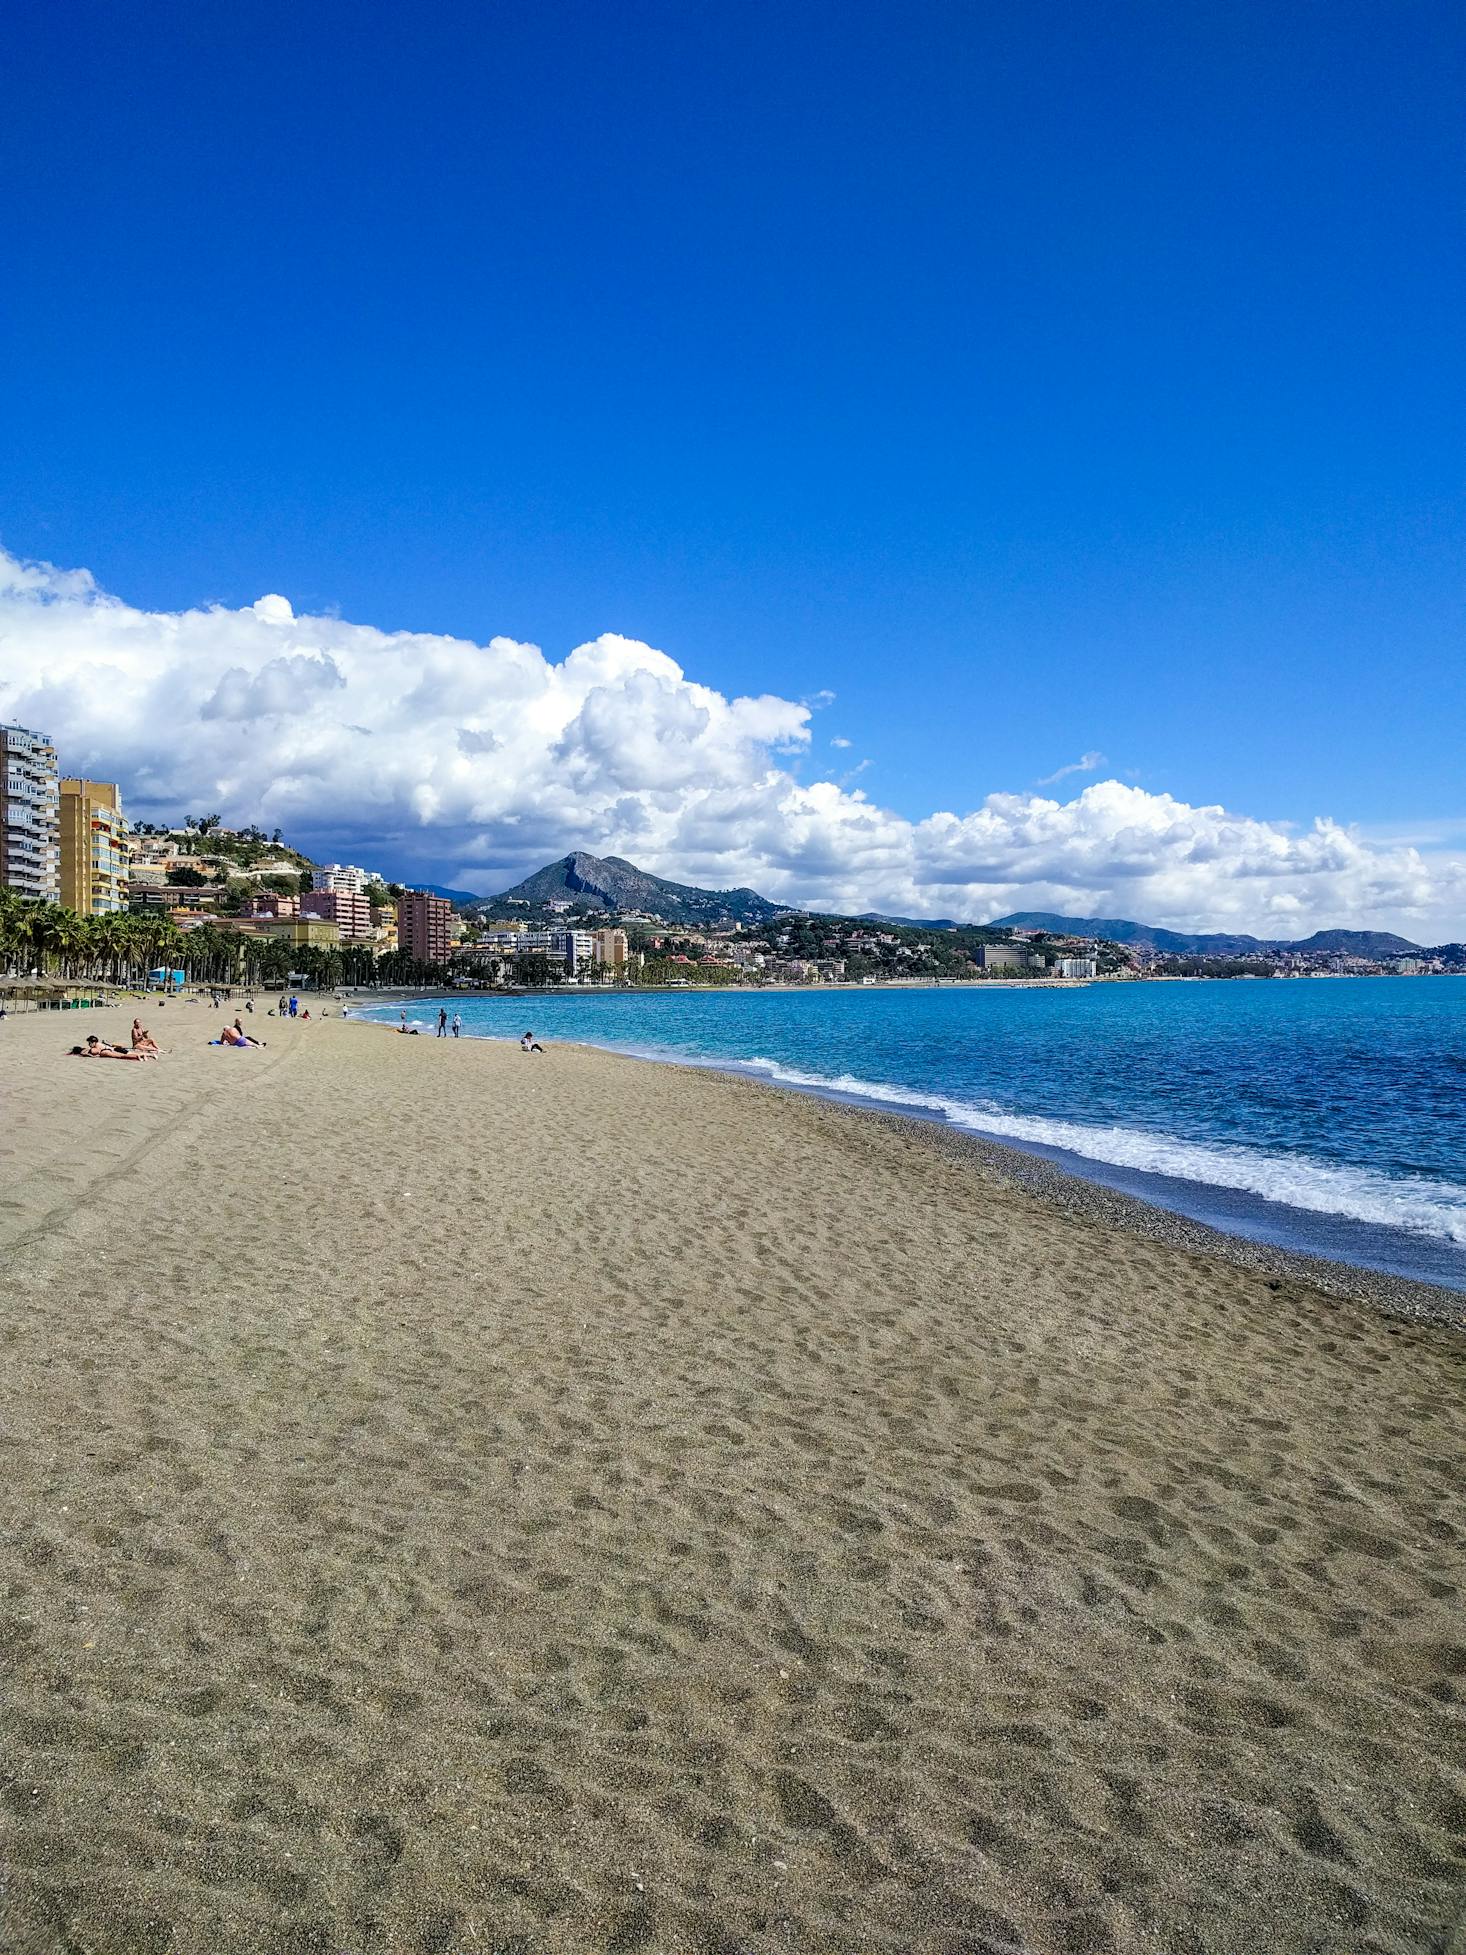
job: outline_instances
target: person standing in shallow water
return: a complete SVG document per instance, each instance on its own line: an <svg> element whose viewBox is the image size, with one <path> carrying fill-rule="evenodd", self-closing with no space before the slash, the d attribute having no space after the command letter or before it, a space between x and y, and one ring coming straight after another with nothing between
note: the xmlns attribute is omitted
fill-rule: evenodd
<svg viewBox="0 0 1466 1955"><path fill-rule="evenodd" d="M447 1036L448 1018L446 1007L441 1007L438 1015L436 1036L440 1038Z"/></svg>
<svg viewBox="0 0 1466 1955"><path fill-rule="evenodd" d="M451 1030L454 1039L459 1038L461 1033L461 1014L455 1013L452 1020Z"/></svg>

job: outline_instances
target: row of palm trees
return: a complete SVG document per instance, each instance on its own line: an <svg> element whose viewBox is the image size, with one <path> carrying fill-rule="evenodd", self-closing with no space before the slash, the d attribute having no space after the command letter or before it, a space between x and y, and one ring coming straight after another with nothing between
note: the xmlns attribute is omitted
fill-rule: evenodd
<svg viewBox="0 0 1466 1955"><path fill-rule="evenodd" d="M224 985L283 984L295 973L326 989L338 985L429 985L445 982L448 970L395 951L378 958L368 946L304 946L204 925L183 932L170 917L148 912L84 916L59 905L24 898L0 888L0 972L127 985L140 984L152 968L182 969L191 982Z"/></svg>

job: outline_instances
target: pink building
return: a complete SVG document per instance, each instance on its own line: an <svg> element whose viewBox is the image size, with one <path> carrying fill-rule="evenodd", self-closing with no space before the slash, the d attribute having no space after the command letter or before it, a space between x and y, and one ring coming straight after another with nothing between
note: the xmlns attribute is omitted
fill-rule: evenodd
<svg viewBox="0 0 1466 1955"><path fill-rule="evenodd" d="M295 917L301 913L299 897L267 892L258 894L244 901L238 913L240 917L252 919L283 918Z"/></svg>
<svg viewBox="0 0 1466 1955"><path fill-rule="evenodd" d="M336 890L312 890L299 898L301 916L326 919L336 922L342 943L370 941L373 936L373 924L370 904L365 894Z"/></svg>
<svg viewBox="0 0 1466 1955"><path fill-rule="evenodd" d="M428 892L408 890L398 904L397 920L399 947L411 956L425 962L446 963L451 953L452 904Z"/></svg>

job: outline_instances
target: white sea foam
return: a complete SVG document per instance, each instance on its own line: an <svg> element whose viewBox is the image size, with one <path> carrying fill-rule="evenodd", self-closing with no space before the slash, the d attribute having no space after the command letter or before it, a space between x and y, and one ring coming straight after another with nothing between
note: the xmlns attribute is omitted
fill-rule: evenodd
<svg viewBox="0 0 1466 1955"><path fill-rule="evenodd" d="M1327 1163L1302 1155L1278 1155L1227 1144L1195 1141L1121 1126L1091 1126L1080 1122L1012 1112L847 1075L823 1078L760 1056L743 1063L748 1069L785 1084L850 1095L864 1100L940 1114L951 1123L974 1132L1063 1151L1120 1167L1244 1192L1298 1209L1339 1216L1466 1244L1466 1188L1436 1179L1394 1177L1360 1166Z"/></svg>

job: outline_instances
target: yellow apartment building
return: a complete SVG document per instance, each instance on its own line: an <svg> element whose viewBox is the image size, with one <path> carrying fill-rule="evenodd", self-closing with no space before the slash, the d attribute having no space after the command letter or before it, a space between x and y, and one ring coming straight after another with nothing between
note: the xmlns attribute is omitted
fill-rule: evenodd
<svg viewBox="0 0 1466 1955"><path fill-rule="evenodd" d="M61 904L85 916L114 914L127 908L129 859L127 829L118 785L65 777L60 784Z"/></svg>
<svg viewBox="0 0 1466 1955"><path fill-rule="evenodd" d="M219 929L294 945L321 948L338 948L342 942L339 927L334 920L310 917L290 916L276 918L256 917L214 916L209 919Z"/></svg>

